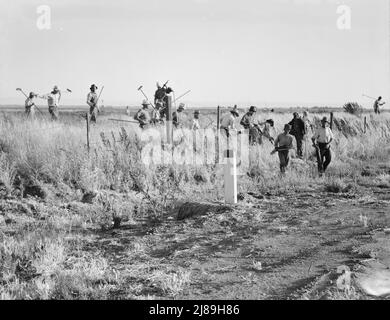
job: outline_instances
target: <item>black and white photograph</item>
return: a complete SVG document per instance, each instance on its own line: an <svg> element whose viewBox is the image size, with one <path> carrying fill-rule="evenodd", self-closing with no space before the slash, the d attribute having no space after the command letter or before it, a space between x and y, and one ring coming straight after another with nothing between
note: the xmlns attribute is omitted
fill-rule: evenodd
<svg viewBox="0 0 390 320"><path fill-rule="evenodd" d="M144 302L143 319L205 317L237 319L246 312L245 302L263 303L270 300L390 300L390 2L386 0L83 0L0 0L0 300L84 300Z"/></svg>

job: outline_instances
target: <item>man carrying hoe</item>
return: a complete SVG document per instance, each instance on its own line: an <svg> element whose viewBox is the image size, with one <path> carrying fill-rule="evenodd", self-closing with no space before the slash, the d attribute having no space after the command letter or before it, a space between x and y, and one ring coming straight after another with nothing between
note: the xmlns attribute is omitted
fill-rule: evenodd
<svg viewBox="0 0 390 320"><path fill-rule="evenodd" d="M48 101L48 104L49 112L53 121L54 121L58 120L59 116L59 112L58 110L59 104L61 97L61 92L58 87L59 86L54 86L52 91L48 94L39 97Z"/></svg>
<svg viewBox="0 0 390 320"><path fill-rule="evenodd" d="M90 93L88 93L87 99L87 103L90 107L90 112L89 110L90 116L91 122L92 122L96 123L97 117L98 111L99 113L98 100L98 96L95 90L99 88L94 84L90 87Z"/></svg>
<svg viewBox="0 0 390 320"><path fill-rule="evenodd" d="M379 107L384 105L385 103L386 102L382 102L382 97L380 96L376 101L375 99L374 106L374 110L375 114L380 114L380 110Z"/></svg>
<svg viewBox="0 0 390 320"><path fill-rule="evenodd" d="M321 121L321 127L317 128L312 138L313 144L316 150L316 154L317 158L319 175L322 176L325 172L331 162L332 158L332 154L330 149L330 145L334 137L331 129L326 125L330 123L325 116Z"/></svg>
<svg viewBox="0 0 390 320"><path fill-rule="evenodd" d="M147 100L143 100L142 104L142 108L135 114L134 119L138 121L140 125L141 129L145 129L150 124L151 120L151 118L150 113L148 109L149 103Z"/></svg>
<svg viewBox="0 0 390 320"><path fill-rule="evenodd" d="M289 134L291 127L288 123L284 127L284 132L280 134L279 134L274 143L275 145L275 149L271 152L271 156L277 152L279 157L280 163L280 170L282 174L285 174L287 168L289 163L289 152L293 147L293 136Z"/></svg>
<svg viewBox="0 0 390 320"><path fill-rule="evenodd" d="M25 102L25 110L27 118L32 119L34 119L35 115L35 105L34 98L38 96L34 92L30 92L29 96L28 97Z"/></svg>

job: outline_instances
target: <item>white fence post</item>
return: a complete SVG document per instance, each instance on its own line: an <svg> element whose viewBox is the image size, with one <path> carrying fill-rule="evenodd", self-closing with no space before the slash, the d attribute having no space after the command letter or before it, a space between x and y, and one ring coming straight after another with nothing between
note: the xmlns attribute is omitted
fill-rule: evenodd
<svg viewBox="0 0 390 320"><path fill-rule="evenodd" d="M224 167L224 178L225 200L225 204L237 204L238 200L237 199L237 179L236 156L236 151L227 149L225 152L224 156L226 160Z"/></svg>

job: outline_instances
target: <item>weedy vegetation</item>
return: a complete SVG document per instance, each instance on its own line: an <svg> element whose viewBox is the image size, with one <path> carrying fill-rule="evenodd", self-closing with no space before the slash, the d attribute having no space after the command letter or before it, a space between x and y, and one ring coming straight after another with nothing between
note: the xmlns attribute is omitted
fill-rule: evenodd
<svg viewBox="0 0 390 320"><path fill-rule="evenodd" d="M193 265L184 259L180 265L166 259L191 253L191 257L209 257L208 249L231 246L248 232L271 220L259 213L264 209L253 209L255 198L260 203L267 197L283 197L292 193L323 192L359 198L359 188L369 185L381 188L390 188L388 160L390 153L389 143L390 117L370 118L364 135L361 107L353 102L344 106L346 113L335 113L334 131L336 138L332 146L334 159L325 178L318 178L315 160L309 139L305 143L305 161L293 158L286 177L280 177L277 156L270 156L273 146L269 143L251 149L248 169L240 166L239 187L246 210L251 207L255 212L238 211L228 219L214 220L207 216L178 224L176 232L169 233L170 227L175 221L175 214L182 203L223 202L223 168L220 164L192 165L162 164L149 166L142 163L142 150L146 143L140 138L138 129L133 126L119 127L104 118L99 119L99 123L91 128L91 150L87 151L85 123L79 120L54 123L43 119L28 121L17 115L3 114L0 118L0 299L130 299L166 297L176 298L190 291L195 280ZM289 114L260 114L261 119L273 118L275 122L275 136L291 118ZM255 271L261 273L273 269L272 265L256 260ZM323 114L314 114L313 125L318 123ZM214 240L213 244L203 247L205 237ZM276 219L269 230L281 230ZM202 120L205 124L216 114L208 114ZM201 271L201 277L211 276L211 271ZM207 234L203 237L200 233L199 225ZM123 236L128 229L132 236ZM349 298L339 294L335 298Z"/></svg>

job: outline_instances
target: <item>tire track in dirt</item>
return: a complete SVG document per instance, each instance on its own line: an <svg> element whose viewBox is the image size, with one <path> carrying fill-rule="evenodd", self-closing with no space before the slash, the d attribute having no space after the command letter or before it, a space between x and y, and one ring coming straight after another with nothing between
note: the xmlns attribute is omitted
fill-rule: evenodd
<svg viewBox="0 0 390 320"><path fill-rule="evenodd" d="M152 285L147 276L139 278L130 272L138 267L141 272L152 273L157 270L173 270L180 268L191 271L191 284L176 298L187 299L298 299L316 283L316 281L341 265L352 267L361 260L368 258L368 254L358 252L357 248L373 243L372 230L381 226L390 225L390 217L384 213L390 211L390 203L382 202L378 211L378 200L368 204L329 194L292 194L281 197L270 197L264 201L257 199L243 209L239 206L231 212L192 218L184 221L172 221L155 224L148 224L144 221L134 225L125 225L113 232L97 232L95 240L88 246L95 246L96 250L102 251L112 267L121 272L128 282L123 287L136 286L138 295L150 294L159 297L167 298L162 291ZM359 219L361 213L369 217L369 226L365 227Z"/></svg>

